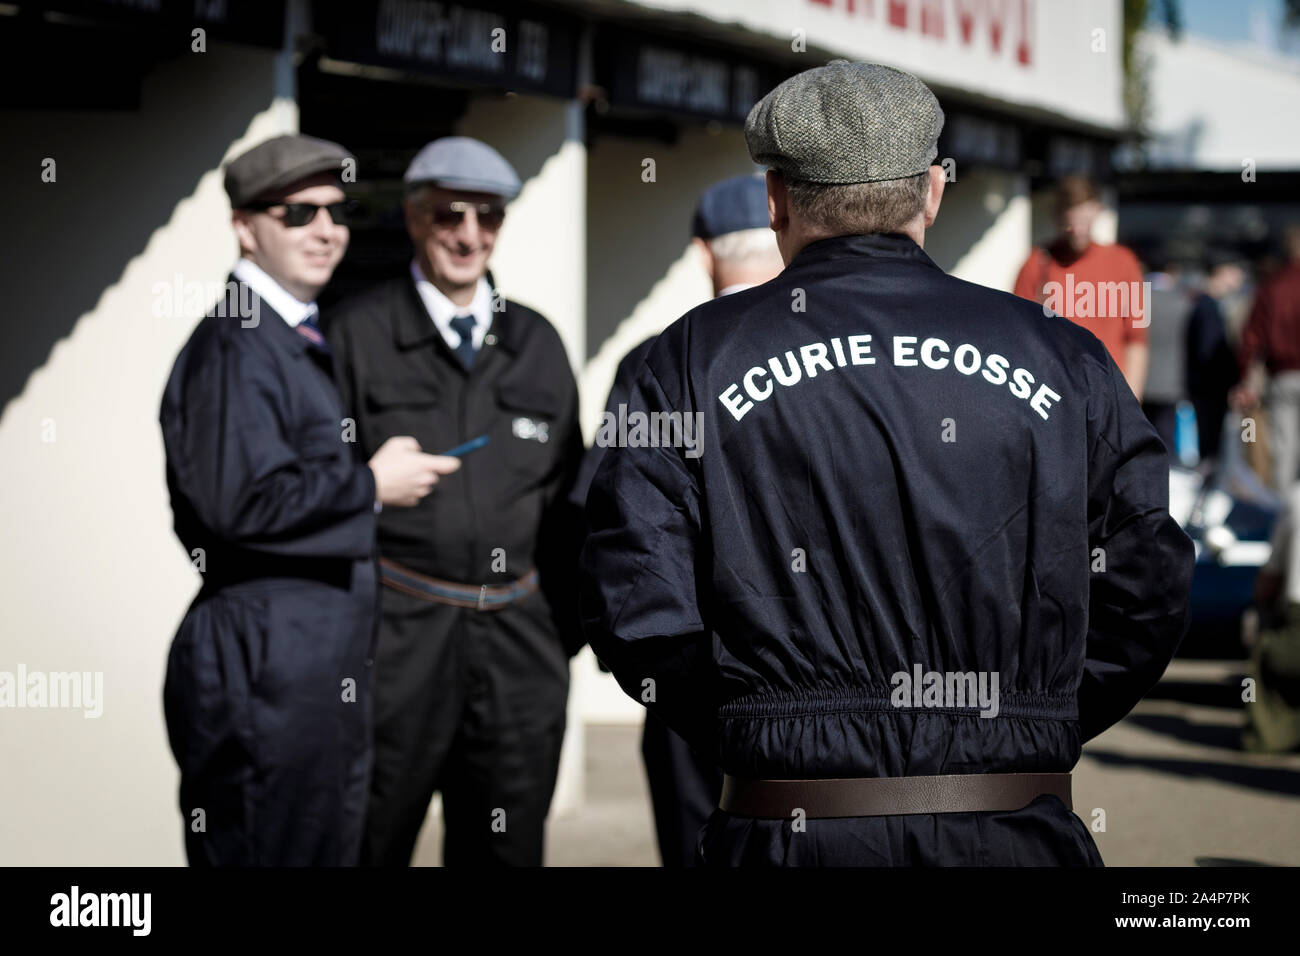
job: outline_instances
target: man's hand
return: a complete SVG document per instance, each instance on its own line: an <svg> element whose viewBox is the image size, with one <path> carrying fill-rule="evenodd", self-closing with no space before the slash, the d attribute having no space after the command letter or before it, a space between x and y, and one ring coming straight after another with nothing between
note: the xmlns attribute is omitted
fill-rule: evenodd
<svg viewBox="0 0 1300 956"><path fill-rule="evenodd" d="M385 441L368 462L375 476L376 495L380 504L412 507L433 489L442 475L451 474L460 468L462 462L457 458L426 454L422 452L415 438L408 436L394 436Z"/></svg>
<svg viewBox="0 0 1300 956"><path fill-rule="evenodd" d="M1141 401L1146 383L1149 364L1149 346L1144 343L1131 343L1126 346L1124 352L1124 364L1121 370L1133 394Z"/></svg>
<svg viewBox="0 0 1300 956"><path fill-rule="evenodd" d="M1243 383L1234 387L1229 391L1228 400L1231 407L1242 414L1251 411L1259 405L1259 394L1248 385Z"/></svg>

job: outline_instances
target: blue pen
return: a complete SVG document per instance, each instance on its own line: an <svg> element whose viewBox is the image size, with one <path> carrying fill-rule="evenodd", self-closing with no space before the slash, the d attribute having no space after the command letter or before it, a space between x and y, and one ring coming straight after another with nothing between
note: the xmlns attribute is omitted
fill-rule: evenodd
<svg viewBox="0 0 1300 956"><path fill-rule="evenodd" d="M441 454L447 457L461 457L486 445L489 441L489 435L482 435Z"/></svg>

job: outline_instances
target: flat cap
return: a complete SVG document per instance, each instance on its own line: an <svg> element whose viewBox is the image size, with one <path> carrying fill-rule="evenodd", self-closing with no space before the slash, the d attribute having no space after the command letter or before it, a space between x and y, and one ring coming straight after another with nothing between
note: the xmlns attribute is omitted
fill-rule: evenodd
<svg viewBox="0 0 1300 956"><path fill-rule="evenodd" d="M226 165L224 183L233 209L237 209L265 194L285 187L320 173L333 172L342 177L344 160L354 160L353 155L337 143L298 134L287 134L272 138L244 152Z"/></svg>
<svg viewBox="0 0 1300 956"><path fill-rule="evenodd" d="M767 194L765 180L760 176L751 174L733 177L714 184L702 192L693 220L692 235L706 240L734 232L768 226Z"/></svg>
<svg viewBox="0 0 1300 956"><path fill-rule="evenodd" d="M520 179L511 164L494 149L481 141L467 137L454 136L441 138L426 145L416 155L405 172L404 183L427 183L450 189L490 193L509 199L514 198L521 189Z"/></svg>
<svg viewBox="0 0 1300 956"><path fill-rule="evenodd" d="M837 60L786 79L755 105L747 117L745 133L750 155L756 163L772 167L791 179L813 183L846 184L883 181L914 176L926 171L937 155L937 139L945 118L935 96L925 84L910 74L883 65Z"/></svg>

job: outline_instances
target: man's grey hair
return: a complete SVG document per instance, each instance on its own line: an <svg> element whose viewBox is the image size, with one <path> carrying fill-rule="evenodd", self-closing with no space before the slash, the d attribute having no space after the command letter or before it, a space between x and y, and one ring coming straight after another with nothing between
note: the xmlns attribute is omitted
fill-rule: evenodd
<svg viewBox="0 0 1300 956"><path fill-rule="evenodd" d="M418 203L426 202L428 198L428 194L434 187L433 183L425 181L415 182L404 184L403 197L406 200L412 200Z"/></svg>
<svg viewBox="0 0 1300 956"><path fill-rule="evenodd" d="M930 174L928 170L914 176L886 181L848 184L820 184L787 179L786 183L793 212L811 226L834 235L847 235L900 232L924 210L928 194Z"/></svg>
<svg viewBox="0 0 1300 956"><path fill-rule="evenodd" d="M708 246L718 264L742 266L757 260L761 261L770 257L779 261L780 252L775 239L775 235L768 227L759 227L724 234L708 240Z"/></svg>

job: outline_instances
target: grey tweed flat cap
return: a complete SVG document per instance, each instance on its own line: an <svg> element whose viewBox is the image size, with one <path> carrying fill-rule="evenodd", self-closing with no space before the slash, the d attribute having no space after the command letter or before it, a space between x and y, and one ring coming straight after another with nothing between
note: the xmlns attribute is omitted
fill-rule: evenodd
<svg viewBox="0 0 1300 956"><path fill-rule="evenodd" d="M329 172L342 176L344 160L355 159L345 148L334 142L298 134L287 134L274 137L246 151L225 166L224 184L233 209L238 209L258 198L320 173Z"/></svg>
<svg viewBox="0 0 1300 956"><path fill-rule="evenodd" d="M786 79L755 105L746 119L745 134L750 154L754 162L774 168L790 179L814 183L847 184L891 180L913 176L926 171L937 155L937 139L945 117L932 91L912 74L877 64L837 60Z"/></svg>
<svg viewBox="0 0 1300 956"><path fill-rule="evenodd" d="M491 193L511 200L520 192L521 184L516 171L502 155L485 143L469 137L454 136L437 139L423 147L414 157L404 175L404 183L430 183L446 189Z"/></svg>

